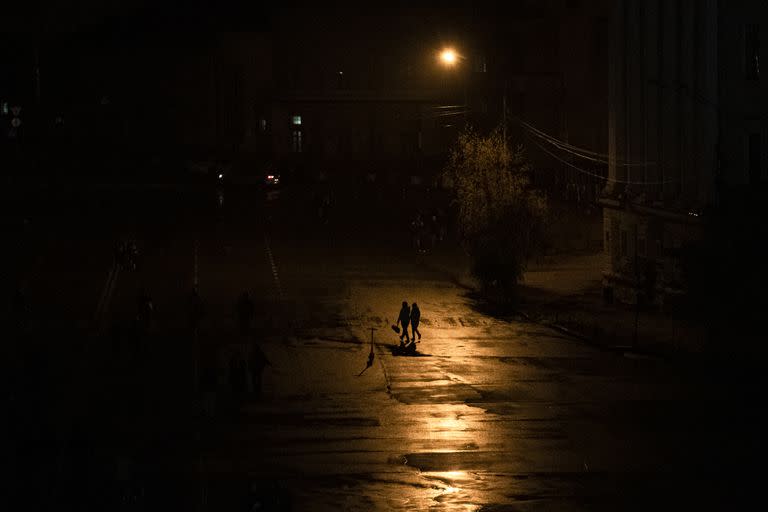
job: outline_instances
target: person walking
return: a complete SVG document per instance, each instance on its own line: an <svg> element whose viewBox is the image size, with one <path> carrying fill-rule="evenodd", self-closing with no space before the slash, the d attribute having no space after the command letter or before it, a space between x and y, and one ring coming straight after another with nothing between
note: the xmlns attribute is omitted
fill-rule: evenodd
<svg viewBox="0 0 768 512"><path fill-rule="evenodd" d="M421 334L418 329L420 322L420 310L416 302L414 302L411 307L410 314L410 323L412 331L412 339L417 341L417 334L419 342L421 338Z"/></svg>
<svg viewBox="0 0 768 512"><path fill-rule="evenodd" d="M423 244L422 240L424 232L424 223L420 212L417 213L414 219L411 223L411 229L413 237L413 246L418 253L423 253Z"/></svg>
<svg viewBox="0 0 768 512"><path fill-rule="evenodd" d="M408 328L410 321L410 310L407 302L403 300L396 325L400 324L401 330L400 338L401 344L404 338L406 342L410 341L408 333Z"/></svg>
<svg viewBox="0 0 768 512"><path fill-rule="evenodd" d="M435 209L430 216L430 221L429 238L430 242L429 246L430 250L434 250L436 246L439 235L439 220L438 215Z"/></svg>
<svg viewBox="0 0 768 512"><path fill-rule="evenodd" d="M433 232L437 242L443 242L447 236L446 217L445 213L441 207L435 207L432 214Z"/></svg>

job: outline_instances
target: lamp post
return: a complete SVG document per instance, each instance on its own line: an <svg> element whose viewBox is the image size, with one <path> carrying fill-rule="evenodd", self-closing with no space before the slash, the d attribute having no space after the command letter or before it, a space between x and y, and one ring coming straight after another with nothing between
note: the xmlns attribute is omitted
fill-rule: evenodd
<svg viewBox="0 0 768 512"><path fill-rule="evenodd" d="M450 69L456 68L459 64L459 60L465 60L465 58L458 53L454 48L449 47L445 47L438 53L438 62L444 67ZM468 105L467 84L465 79L463 87L464 97L464 102L463 106L464 110L464 124L467 125L467 115Z"/></svg>
<svg viewBox="0 0 768 512"><path fill-rule="evenodd" d="M459 65L459 60L467 60L454 49L450 47L445 47L438 53L438 59L442 66L446 68L454 68ZM501 118L504 144L506 148L507 140L507 94L508 80L505 78L503 86L502 97L502 107ZM464 116L466 125L468 106L467 83L465 79L464 88Z"/></svg>

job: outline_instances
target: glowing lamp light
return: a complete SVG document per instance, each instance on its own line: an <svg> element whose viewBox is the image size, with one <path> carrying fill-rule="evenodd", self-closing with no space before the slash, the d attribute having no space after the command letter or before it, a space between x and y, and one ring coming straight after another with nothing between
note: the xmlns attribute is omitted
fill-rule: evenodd
<svg viewBox="0 0 768 512"><path fill-rule="evenodd" d="M221 174L218 174L218 178L221 179L223 179L223 174L219 173Z"/></svg>
<svg viewBox="0 0 768 512"><path fill-rule="evenodd" d="M442 63L448 66L452 66L456 64L458 57L456 53L453 49L448 48L443 50L440 54L440 59Z"/></svg>

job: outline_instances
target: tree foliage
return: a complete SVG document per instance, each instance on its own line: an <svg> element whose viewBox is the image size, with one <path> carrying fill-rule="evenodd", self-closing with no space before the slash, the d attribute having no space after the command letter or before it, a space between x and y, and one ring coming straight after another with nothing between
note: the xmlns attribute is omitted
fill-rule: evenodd
<svg viewBox="0 0 768 512"><path fill-rule="evenodd" d="M509 296L513 296L517 285L523 274L528 259L539 246L542 240L547 216L547 204L543 196L530 188L530 166L522 146L509 147L499 128L485 137L469 128L459 136L457 143L451 153L446 171L454 186L461 240L472 259L473 273L485 286L497 285Z"/></svg>

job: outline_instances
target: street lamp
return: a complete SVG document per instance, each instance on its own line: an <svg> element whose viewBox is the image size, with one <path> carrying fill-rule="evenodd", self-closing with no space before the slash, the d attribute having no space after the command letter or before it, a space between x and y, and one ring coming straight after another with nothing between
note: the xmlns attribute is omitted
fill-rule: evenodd
<svg viewBox="0 0 768 512"><path fill-rule="evenodd" d="M444 67L449 68L453 68L457 66L459 60L463 58L454 48L448 47L444 47L438 54L438 62ZM468 107L467 94L467 85L465 80L463 88L464 90L464 122L467 123L467 111Z"/></svg>
<svg viewBox="0 0 768 512"><path fill-rule="evenodd" d="M450 67L454 66L457 62L459 57L455 50L451 48L445 48L440 52L439 57L440 60L445 66Z"/></svg>
<svg viewBox="0 0 768 512"><path fill-rule="evenodd" d="M450 47L445 47L439 52L438 57L439 62L445 67L452 68L457 65L459 60L464 58L457 53L456 50ZM502 105L501 120L503 132L503 137L504 143L506 146L507 136L507 81L505 78L502 95ZM467 119L468 103L467 84L465 80L464 87L464 112L465 124Z"/></svg>

